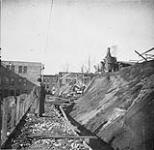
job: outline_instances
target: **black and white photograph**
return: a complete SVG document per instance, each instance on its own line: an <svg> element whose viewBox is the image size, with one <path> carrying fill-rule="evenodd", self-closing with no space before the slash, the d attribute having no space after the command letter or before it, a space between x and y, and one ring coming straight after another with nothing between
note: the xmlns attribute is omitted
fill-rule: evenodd
<svg viewBox="0 0 154 150"><path fill-rule="evenodd" d="M0 71L0 91L1 111L0 115L1 139L1 149L4 150L154 150L154 0L0 0Z"/></svg>

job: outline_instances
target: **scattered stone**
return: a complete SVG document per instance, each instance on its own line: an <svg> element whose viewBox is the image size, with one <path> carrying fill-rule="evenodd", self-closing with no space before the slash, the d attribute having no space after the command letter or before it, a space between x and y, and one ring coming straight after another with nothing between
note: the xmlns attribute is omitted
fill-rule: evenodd
<svg viewBox="0 0 154 150"><path fill-rule="evenodd" d="M12 148L17 149L31 150L35 149L40 150L90 150L86 148L85 147L82 140L78 139L51 139L41 139L29 138L33 135L42 135L40 134L47 135L52 135L59 136L57 135L64 136L77 136L73 129L74 129L72 125L62 117L56 108L52 105L49 110L49 111L44 114L45 116L49 116L47 117L37 117L30 113L27 114L26 121L26 122L23 129L22 127L21 133L19 136L14 139L13 140Z"/></svg>

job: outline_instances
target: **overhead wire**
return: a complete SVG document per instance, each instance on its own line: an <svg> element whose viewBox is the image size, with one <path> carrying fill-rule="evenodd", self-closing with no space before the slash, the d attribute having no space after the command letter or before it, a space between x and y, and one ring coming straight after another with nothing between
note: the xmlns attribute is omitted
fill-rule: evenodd
<svg viewBox="0 0 154 150"><path fill-rule="evenodd" d="M49 32L51 21L52 12L53 8L53 0L51 0L50 8L48 20L47 28L46 35L44 43L45 43L44 48L42 48L42 51L43 53L41 57L41 60L43 64L43 68L42 71L46 68L44 68L45 64L44 65L45 61L45 58L47 57L44 57L48 47L48 40ZM42 74L43 74L44 73L42 73Z"/></svg>
<svg viewBox="0 0 154 150"><path fill-rule="evenodd" d="M50 9L48 21L48 25L47 30L45 44L44 53L45 53L48 47L48 44L49 32L51 21L52 12L53 8L53 2L55 1L51 0L51 4L50 7L51 5Z"/></svg>

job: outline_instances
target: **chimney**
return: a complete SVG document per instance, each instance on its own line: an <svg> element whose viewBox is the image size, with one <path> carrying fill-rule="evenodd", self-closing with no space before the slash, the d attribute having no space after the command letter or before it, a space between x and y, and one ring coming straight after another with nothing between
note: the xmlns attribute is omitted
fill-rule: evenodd
<svg viewBox="0 0 154 150"><path fill-rule="evenodd" d="M109 46L107 49L107 53L106 57L111 57L110 48Z"/></svg>

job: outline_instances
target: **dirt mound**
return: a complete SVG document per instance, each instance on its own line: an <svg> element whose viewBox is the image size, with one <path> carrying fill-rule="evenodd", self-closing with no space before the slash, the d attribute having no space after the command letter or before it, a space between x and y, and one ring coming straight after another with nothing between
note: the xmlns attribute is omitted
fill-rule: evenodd
<svg viewBox="0 0 154 150"><path fill-rule="evenodd" d="M130 67L124 68L118 72L111 73L107 73L100 77L95 78L95 79L87 90L83 97L77 100L70 115L88 129L95 133L105 141L111 144L115 149L124 150L128 149L139 150L149 150L154 148L154 143L152 143L154 138L154 82L154 61L151 61L138 64Z"/></svg>

